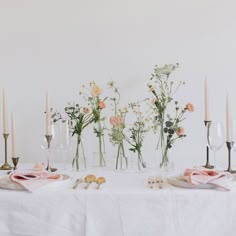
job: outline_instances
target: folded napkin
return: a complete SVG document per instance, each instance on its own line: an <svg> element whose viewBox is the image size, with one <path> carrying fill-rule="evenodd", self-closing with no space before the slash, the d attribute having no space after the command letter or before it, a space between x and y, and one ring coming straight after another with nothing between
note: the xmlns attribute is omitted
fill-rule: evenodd
<svg viewBox="0 0 236 236"><path fill-rule="evenodd" d="M5 176L0 179L0 188L8 189L13 190L27 190L31 192L33 192L41 187L45 186L46 185L63 179L63 175L59 174L55 174L49 173L50 172L43 170L44 171L31 170L33 171L28 170L30 171L16 171L12 172L9 176Z"/></svg>
<svg viewBox="0 0 236 236"><path fill-rule="evenodd" d="M193 185L210 184L222 189L228 191L230 190L229 181L232 177L230 173L215 170L203 168L194 168L192 169L186 169L184 173L184 178L187 182L192 184Z"/></svg>

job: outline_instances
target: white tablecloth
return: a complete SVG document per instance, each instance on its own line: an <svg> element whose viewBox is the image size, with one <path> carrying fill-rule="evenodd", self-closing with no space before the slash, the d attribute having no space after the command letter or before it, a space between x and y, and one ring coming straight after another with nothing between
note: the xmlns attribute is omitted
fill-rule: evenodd
<svg viewBox="0 0 236 236"><path fill-rule="evenodd" d="M51 236L156 236L200 236L209 235L220 236L224 235L231 236L235 236L236 228L236 187L228 192L206 189L184 189L171 186L166 184L164 189L151 189L147 188L146 181L150 173L121 173L113 171L95 169L87 172L67 172L72 178L68 181L62 182L55 184L49 185L34 193L5 190L0 190L0 236L34 236L38 235ZM87 191L79 187L76 191L71 188L76 178L84 176L89 173L93 173L97 176L103 176L108 180L106 184L102 185L100 190L95 190L95 183Z"/></svg>

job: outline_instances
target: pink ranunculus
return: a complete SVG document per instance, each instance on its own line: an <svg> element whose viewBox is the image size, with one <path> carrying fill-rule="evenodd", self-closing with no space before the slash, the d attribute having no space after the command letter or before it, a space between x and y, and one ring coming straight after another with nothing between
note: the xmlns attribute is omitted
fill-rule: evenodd
<svg viewBox="0 0 236 236"><path fill-rule="evenodd" d="M180 127L176 130L176 134L179 136L184 134L185 132L184 128Z"/></svg>
<svg viewBox="0 0 236 236"><path fill-rule="evenodd" d="M110 117L110 123L114 126L118 128L119 127L123 124L124 124L124 117L122 116L114 116Z"/></svg>
<svg viewBox="0 0 236 236"><path fill-rule="evenodd" d="M101 102L100 100L98 105L100 109L102 109L106 108L106 104L102 101Z"/></svg>
<svg viewBox="0 0 236 236"><path fill-rule="evenodd" d="M194 107L192 103L187 103L186 105L186 109L190 112L194 112Z"/></svg>

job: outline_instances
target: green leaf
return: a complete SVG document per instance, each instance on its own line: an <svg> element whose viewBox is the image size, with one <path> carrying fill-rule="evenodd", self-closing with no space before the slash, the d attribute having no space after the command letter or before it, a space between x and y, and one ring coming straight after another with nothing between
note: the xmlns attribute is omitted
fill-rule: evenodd
<svg viewBox="0 0 236 236"><path fill-rule="evenodd" d="M170 121L166 121L165 123L166 127L170 127L174 124Z"/></svg>

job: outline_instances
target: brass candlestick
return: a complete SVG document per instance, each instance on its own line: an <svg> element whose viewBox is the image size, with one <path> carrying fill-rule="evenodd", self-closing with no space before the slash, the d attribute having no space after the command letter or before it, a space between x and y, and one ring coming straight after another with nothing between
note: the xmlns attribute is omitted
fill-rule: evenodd
<svg viewBox="0 0 236 236"><path fill-rule="evenodd" d="M234 143L235 142L226 142L226 144L228 151L228 169L225 171L232 173L236 173L236 170L232 170L231 165L231 150Z"/></svg>
<svg viewBox="0 0 236 236"><path fill-rule="evenodd" d="M212 169L215 167L212 165L210 165L209 156L209 148L207 144L206 149L206 163L203 167L210 169ZM209 136L209 123L210 125L211 121L204 121L205 126L207 129L207 139Z"/></svg>
<svg viewBox="0 0 236 236"><path fill-rule="evenodd" d="M5 143L5 162L0 168L0 170L10 170L13 168L8 164L7 159L7 141L9 134L3 134L4 139Z"/></svg>

